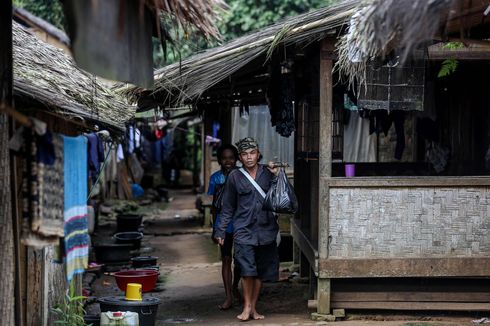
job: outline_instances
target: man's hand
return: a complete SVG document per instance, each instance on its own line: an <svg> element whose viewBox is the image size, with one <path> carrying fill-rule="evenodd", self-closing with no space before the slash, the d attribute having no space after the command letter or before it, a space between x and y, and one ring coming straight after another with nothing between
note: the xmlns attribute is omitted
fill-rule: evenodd
<svg viewBox="0 0 490 326"><path fill-rule="evenodd" d="M223 244L224 246L224 238L217 237L215 238L218 244L222 246Z"/></svg>
<svg viewBox="0 0 490 326"><path fill-rule="evenodd" d="M273 173L273 174L277 176L279 173L279 167L275 166L274 162L270 161L269 163L268 161L267 167L269 171Z"/></svg>

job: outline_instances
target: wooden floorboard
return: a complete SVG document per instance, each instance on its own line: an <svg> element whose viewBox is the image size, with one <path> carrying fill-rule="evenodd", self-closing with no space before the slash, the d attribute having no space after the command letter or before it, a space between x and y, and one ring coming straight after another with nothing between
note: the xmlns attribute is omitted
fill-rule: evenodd
<svg viewBox="0 0 490 326"><path fill-rule="evenodd" d="M490 311L490 303L456 302L401 302L379 301L360 302L342 301L331 301L331 307L335 309L368 309L391 310L395 310L430 311Z"/></svg>
<svg viewBox="0 0 490 326"><path fill-rule="evenodd" d="M406 292L333 292L332 297L332 301L337 302L406 302L473 302L490 303L490 292L410 292Z"/></svg>

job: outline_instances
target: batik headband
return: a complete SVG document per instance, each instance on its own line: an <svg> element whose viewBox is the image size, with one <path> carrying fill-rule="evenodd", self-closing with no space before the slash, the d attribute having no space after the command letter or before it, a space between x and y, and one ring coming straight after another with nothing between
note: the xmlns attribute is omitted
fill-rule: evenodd
<svg viewBox="0 0 490 326"><path fill-rule="evenodd" d="M247 137L240 140L236 143L235 144L237 148L239 153L241 153L247 150L252 149L258 149L258 144L256 140L254 138L250 137Z"/></svg>

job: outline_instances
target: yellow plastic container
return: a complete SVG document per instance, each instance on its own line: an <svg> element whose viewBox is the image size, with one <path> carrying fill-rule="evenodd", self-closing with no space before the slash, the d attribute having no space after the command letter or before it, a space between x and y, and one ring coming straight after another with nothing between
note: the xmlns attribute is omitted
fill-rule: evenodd
<svg viewBox="0 0 490 326"><path fill-rule="evenodd" d="M131 301L142 301L142 285L138 283L128 283L127 285L125 299Z"/></svg>

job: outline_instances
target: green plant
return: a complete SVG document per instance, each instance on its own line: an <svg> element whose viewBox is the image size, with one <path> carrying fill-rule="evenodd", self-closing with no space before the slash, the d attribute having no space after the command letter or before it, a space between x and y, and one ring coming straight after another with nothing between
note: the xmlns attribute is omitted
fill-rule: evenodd
<svg viewBox="0 0 490 326"><path fill-rule="evenodd" d="M459 62L455 59L447 59L442 62L440 72L439 70L438 76L439 78L447 76L455 72L457 68ZM464 44L460 42L448 42L442 47L450 50L454 50L459 49L464 47Z"/></svg>
<svg viewBox="0 0 490 326"><path fill-rule="evenodd" d="M87 298L83 296L77 296L75 292L73 281L71 281L68 289L62 302L58 303L51 310L58 318L54 323L58 325L83 326L88 326L85 322L83 317L85 312L83 306L83 301Z"/></svg>

